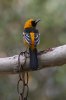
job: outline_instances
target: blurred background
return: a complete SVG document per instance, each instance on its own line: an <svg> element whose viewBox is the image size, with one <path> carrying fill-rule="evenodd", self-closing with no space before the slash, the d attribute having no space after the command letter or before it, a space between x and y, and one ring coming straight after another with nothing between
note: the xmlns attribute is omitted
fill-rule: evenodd
<svg viewBox="0 0 66 100"><path fill-rule="evenodd" d="M66 0L0 0L0 57L5 57L14 55L18 54L25 49L24 44L23 46L22 36L23 28L25 21L31 18L37 19L37 18L41 19L41 21L38 25L37 28L39 29L40 35L40 45L38 46L38 50L42 50L48 48L57 46L61 45L66 44ZM41 71L31 72L29 74L29 100L66 100L66 65L63 65L63 66L52 68L48 68L40 70ZM0 75L0 100L18 100L17 86L18 76L19 75Z"/></svg>

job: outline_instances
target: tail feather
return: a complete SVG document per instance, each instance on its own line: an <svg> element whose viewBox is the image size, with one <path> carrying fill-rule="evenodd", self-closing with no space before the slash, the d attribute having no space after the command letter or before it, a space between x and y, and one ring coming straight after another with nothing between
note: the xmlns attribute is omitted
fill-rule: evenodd
<svg viewBox="0 0 66 100"><path fill-rule="evenodd" d="M37 49L35 48L33 49L29 48L30 58L30 67L34 70L38 68L38 62L37 53Z"/></svg>

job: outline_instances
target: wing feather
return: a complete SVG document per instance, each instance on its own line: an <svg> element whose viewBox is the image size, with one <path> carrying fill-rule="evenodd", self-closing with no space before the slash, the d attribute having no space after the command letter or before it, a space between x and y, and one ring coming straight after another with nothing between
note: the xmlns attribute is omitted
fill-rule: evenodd
<svg viewBox="0 0 66 100"><path fill-rule="evenodd" d="M30 32L33 32L35 37L34 38L34 44L35 46L40 43L40 35L38 31L38 30L31 29L29 30L30 29L25 29L23 33L23 36L26 42L30 45L31 45L31 41Z"/></svg>

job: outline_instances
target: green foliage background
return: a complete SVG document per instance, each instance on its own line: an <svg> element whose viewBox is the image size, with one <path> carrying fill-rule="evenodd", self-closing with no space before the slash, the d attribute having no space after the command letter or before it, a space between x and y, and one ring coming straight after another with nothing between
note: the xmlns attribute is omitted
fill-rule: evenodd
<svg viewBox="0 0 66 100"><path fill-rule="evenodd" d="M66 44L66 0L0 0L0 57L12 56L13 55L21 53L19 52L25 49L24 48L22 38L23 27L26 20L30 18L34 18L35 19L40 18L41 20L41 21L37 27L38 28L41 35L40 36L41 41L39 46L38 47L39 50L45 49L51 47L60 46L58 45ZM41 100L66 100L66 65L65 65L62 67L51 68L40 70L42 71L35 72L31 72L29 75L29 100ZM18 78L18 75L6 75L2 74L4 75L0 75L0 100L18 100L18 96L16 86Z"/></svg>

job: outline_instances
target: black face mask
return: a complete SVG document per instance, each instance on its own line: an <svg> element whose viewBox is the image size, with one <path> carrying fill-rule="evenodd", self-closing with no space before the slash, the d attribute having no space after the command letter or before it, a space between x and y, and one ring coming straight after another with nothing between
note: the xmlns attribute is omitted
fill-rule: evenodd
<svg viewBox="0 0 66 100"><path fill-rule="evenodd" d="M39 19L32 21L32 26L35 27L36 27L37 23L41 20Z"/></svg>
<svg viewBox="0 0 66 100"><path fill-rule="evenodd" d="M35 27L36 27L36 24L38 24L34 21L32 21L32 26Z"/></svg>

